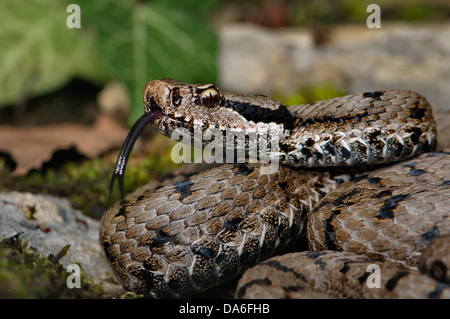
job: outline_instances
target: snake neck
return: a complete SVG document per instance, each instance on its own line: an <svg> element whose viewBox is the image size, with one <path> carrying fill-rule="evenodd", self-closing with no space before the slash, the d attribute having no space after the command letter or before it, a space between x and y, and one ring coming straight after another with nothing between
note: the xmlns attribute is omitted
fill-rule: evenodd
<svg viewBox="0 0 450 319"><path fill-rule="evenodd" d="M365 92L361 96L351 95L313 103L289 107L294 120L294 128L282 147L281 163L292 166L299 167L354 166L385 164L400 161L425 152L434 150L436 146L436 125L432 113L431 106L424 97L415 92L404 90Z"/></svg>

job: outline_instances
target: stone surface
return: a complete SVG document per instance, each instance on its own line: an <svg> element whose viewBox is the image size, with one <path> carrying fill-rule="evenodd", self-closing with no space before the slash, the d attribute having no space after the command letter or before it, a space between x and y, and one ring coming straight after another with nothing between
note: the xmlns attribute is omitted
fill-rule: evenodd
<svg viewBox="0 0 450 319"><path fill-rule="evenodd" d="M382 23L381 29L368 29L365 24L333 27L329 36L330 41L324 45L316 46L311 33L303 29L267 29L250 24L240 24L223 25L219 31L220 48L219 61L219 83L224 90L248 93L272 94L277 91L284 92L292 92L303 86L331 84L337 88L355 94L367 91L396 89L408 89L417 91L426 97L435 109L450 109L450 24L432 25L410 24L394 24Z"/></svg>
<svg viewBox="0 0 450 319"><path fill-rule="evenodd" d="M0 238L6 238L22 232L21 239L30 239L29 246L36 248L44 257L51 253L55 255L67 244L71 245L66 255L59 260L66 267L74 262L79 263L89 278L102 287L105 292L116 294L123 292L123 288L118 284L112 274L99 241L99 222L83 215L81 211L72 208L68 200L49 195L37 195L29 193L7 192L0 194Z"/></svg>

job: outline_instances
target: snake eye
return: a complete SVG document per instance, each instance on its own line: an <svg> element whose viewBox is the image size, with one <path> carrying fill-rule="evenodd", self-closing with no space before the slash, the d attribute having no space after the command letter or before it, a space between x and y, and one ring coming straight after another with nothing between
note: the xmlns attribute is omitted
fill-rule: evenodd
<svg viewBox="0 0 450 319"><path fill-rule="evenodd" d="M176 89L171 90L170 95L171 93L171 100L173 105L177 106L181 104L182 98L180 92L178 88L174 88Z"/></svg>
<svg viewBox="0 0 450 319"><path fill-rule="evenodd" d="M221 100L219 93L216 88L208 88L201 93L200 98L202 105L208 108L212 108L220 104L220 100Z"/></svg>

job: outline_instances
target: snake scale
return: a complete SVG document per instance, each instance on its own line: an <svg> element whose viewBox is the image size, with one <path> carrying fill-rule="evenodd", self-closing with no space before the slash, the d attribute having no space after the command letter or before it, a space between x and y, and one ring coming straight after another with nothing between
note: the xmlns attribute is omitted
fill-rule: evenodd
<svg viewBox="0 0 450 319"><path fill-rule="evenodd" d="M244 148L252 148L251 132L275 132L277 139L269 151L281 165L274 171L263 171L265 163L228 163L194 174L180 175L175 183L156 188L150 184L135 191L106 211L101 219L100 240L112 269L127 290L158 298L187 297L242 274L236 289L237 298L450 298L450 150L436 151L436 130L431 108L426 99L417 93L405 90L378 91L335 98L305 105L287 106L265 96L228 93L211 84L189 84L166 79L149 81L144 92L145 113L132 128L122 147L111 182L111 191L117 179L123 197L125 167L133 145L143 127L149 123L158 131L170 137L177 128L187 129L191 134L201 131L203 137L213 128L224 140L230 130L244 135ZM309 250L277 256L289 247L295 247L306 238ZM379 267L379 285L374 288L370 283L376 271L369 267ZM223 151L231 146L223 143Z"/></svg>

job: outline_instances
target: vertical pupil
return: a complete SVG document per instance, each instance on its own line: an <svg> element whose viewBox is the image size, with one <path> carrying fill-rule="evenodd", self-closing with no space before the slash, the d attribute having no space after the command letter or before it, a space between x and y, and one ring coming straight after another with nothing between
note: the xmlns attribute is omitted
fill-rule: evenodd
<svg viewBox="0 0 450 319"><path fill-rule="evenodd" d="M206 93L204 96L203 100L204 104L208 106L211 105L212 99L211 93Z"/></svg>

